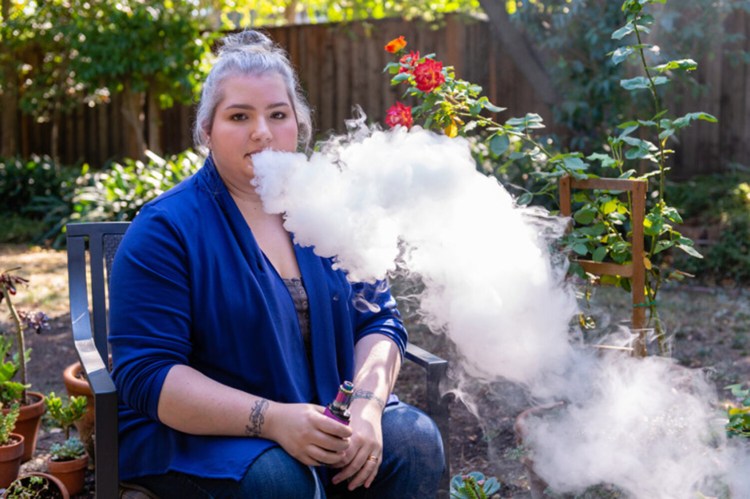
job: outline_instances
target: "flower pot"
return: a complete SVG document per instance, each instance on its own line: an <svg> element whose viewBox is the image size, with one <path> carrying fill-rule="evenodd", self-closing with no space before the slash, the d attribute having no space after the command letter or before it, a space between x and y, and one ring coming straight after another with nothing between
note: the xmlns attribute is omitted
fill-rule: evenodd
<svg viewBox="0 0 750 499"><path fill-rule="evenodd" d="M62 482L70 495L75 495L79 493L83 490L85 481L85 474L88 462L88 456L85 455L76 459L64 461L56 461L48 459L47 464L48 472Z"/></svg>
<svg viewBox="0 0 750 499"><path fill-rule="evenodd" d="M32 497L41 497L53 499L70 499L70 495L65 486L60 480L53 476L46 473L38 472L31 472L19 477L13 481L5 492L2 497L6 498L12 493L17 494L22 491L26 491L37 494ZM33 477L41 477L44 481L38 484L32 482Z"/></svg>
<svg viewBox="0 0 750 499"><path fill-rule="evenodd" d="M28 391L27 396L32 403L20 406L20 413L13 432L23 435L25 441L22 462L30 460L36 449L38 432L41 422L41 418L45 411L44 395L38 392ZM3 409L3 413L7 413L9 409Z"/></svg>
<svg viewBox="0 0 750 499"><path fill-rule="evenodd" d="M7 487L17 478L19 471L22 457L24 450L24 436L14 433L10 433L11 443L0 447L0 487Z"/></svg>
<svg viewBox="0 0 750 499"><path fill-rule="evenodd" d="M87 407L86 412L81 419L75 422L79 438L83 442L87 452L93 461L94 458L94 446L93 437L95 429L95 404L93 394L84 373L80 362L75 362L64 369L63 374L63 380L69 397L70 396L85 396L87 399Z"/></svg>

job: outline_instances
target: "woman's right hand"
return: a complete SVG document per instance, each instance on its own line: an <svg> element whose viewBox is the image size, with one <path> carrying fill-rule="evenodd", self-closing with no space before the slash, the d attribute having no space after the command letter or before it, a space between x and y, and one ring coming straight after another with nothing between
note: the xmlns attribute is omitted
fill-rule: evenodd
<svg viewBox="0 0 750 499"><path fill-rule="evenodd" d="M349 447L352 430L347 426L325 416L323 407L311 404L299 403L286 404L282 403L271 403L267 413L268 428L267 437L277 442L289 454L304 464L313 466L334 464L341 460L345 450Z"/></svg>

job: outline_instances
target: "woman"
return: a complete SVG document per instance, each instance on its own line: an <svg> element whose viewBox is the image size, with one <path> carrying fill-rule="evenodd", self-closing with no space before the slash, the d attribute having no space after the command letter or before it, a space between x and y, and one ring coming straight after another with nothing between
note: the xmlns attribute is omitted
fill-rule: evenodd
<svg viewBox="0 0 750 499"><path fill-rule="evenodd" d="M441 440L435 424L420 411L399 402L390 394L399 371L407 336L390 292L374 292L375 286L348 283L343 273L332 269L332 262L294 244L279 215L268 215L251 184L253 155L262 150L294 151L308 143L311 133L310 113L286 54L264 35L251 31L227 37L204 86L195 127L196 144L209 150L204 166L197 174L145 206L133 222L118 251L113 269L110 322L115 381L120 395L120 478L146 487L162 497L324 497L326 491L359 497L433 497L444 466ZM348 426L324 415L324 405L332 401L343 380L352 380L355 387ZM380 311L361 311L352 306L353 295L366 294Z"/></svg>

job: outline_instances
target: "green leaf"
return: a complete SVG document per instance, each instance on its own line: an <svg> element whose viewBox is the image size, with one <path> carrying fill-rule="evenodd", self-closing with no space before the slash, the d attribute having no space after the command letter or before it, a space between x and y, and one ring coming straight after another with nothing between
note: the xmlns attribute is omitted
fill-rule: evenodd
<svg viewBox="0 0 750 499"><path fill-rule="evenodd" d="M539 114L533 113L528 113L527 115L521 118L511 118L506 121L506 125L523 130L530 129L539 129L544 128L543 120Z"/></svg>
<svg viewBox="0 0 750 499"><path fill-rule="evenodd" d="M519 196L516 201L517 205L522 206L526 206L530 204L533 199L533 194L529 192L526 192Z"/></svg>
<svg viewBox="0 0 750 499"><path fill-rule="evenodd" d="M608 248L605 246L600 246L594 251L592 255L592 259L597 262L599 262L603 261L606 256L608 252Z"/></svg>
<svg viewBox="0 0 750 499"><path fill-rule="evenodd" d="M490 151L495 155L499 156L508 150L510 144L509 137L505 134L501 134L497 133L492 136L489 142Z"/></svg>
<svg viewBox="0 0 750 499"><path fill-rule="evenodd" d="M674 60L654 67L653 69L661 73L672 70L678 70L691 71L696 70L698 65L694 60L690 59L683 59L679 60Z"/></svg>
<svg viewBox="0 0 750 499"><path fill-rule="evenodd" d="M659 253L674 246L674 241L661 240L656 242L654 253Z"/></svg>
<svg viewBox="0 0 750 499"><path fill-rule="evenodd" d="M562 159L563 163L568 170L581 171L587 169L588 165L577 156L572 156L566 155Z"/></svg>
<svg viewBox="0 0 750 499"><path fill-rule="evenodd" d="M617 161L609 155L601 153L593 153L585 158L590 161L599 161L604 168L608 168L613 167L617 165Z"/></svg>
<svg viewBox="0 0 750 499"><path fill-rule="evenodd" d="M596 218L597 214L597 210L591 206L587 206L574 213L573 217L576 222L583 225L587 225L591 223Z"/></svg>
<svg viewBox="0 0 750 499"><path fill-rule="evenodd" d="M683 222L683 220L676 208L667 206L663 210L663 215L671 222L679 224Z"/></svg>
<svg viewBox="0 0 750 499"><path fill-rule="evenodd" d="M629 90L647 89L650 88L650 84L647 78L642 76L638 76L633 78L621 80L620 84L624 89Z"/></svg>
<svg viewBox="0 0 750 499"><path fill-rule="evenodd" d="M584 256L588 254L588 250L587 246L583 243L577 243L572 246L572 250L576 253L581 256Z"/></svg>
<svg viewBox="0 0 750 499"><path fill-rule="evenodd" d="M706 121L712 123L719 122L714 116L704 112L692 112L694 113L689 113L679 118L675 119L672 123L674 127L679 129L688 126L692 121L699 120Z"/></svg>
<svg viewBox="0 0 750 499"><path fill-rule="evenodd" d="M616 40L620 40L634 31L634 28L632 24L629 23L624 26L618 29L612 33L611 38Z"/></svg>
<svg viewBox="0 0 750 499"><path fill-rule="evenodd" d="M410 75L411 74L405 73L400 73L396 75L391 79L391 85L396 85L400 83L409 79Z"/></svg>
<svg viewBox="0 0 750 499"><path fill-rule="evenodd" d="M482 102L482 106L489 111L495 113L499 113L505 111L507 108L500 107L496 106L488 101L486 102Z"/></svg>
<svg viewBox="0 0 750 499"><path fill-rule="evenodd" d="M629 46L623 46L625 47L620 47L613 52L612 53L611 57L613 64L617 65L628 59L634 52L633 48Z"/></svg>
<svg viewBox="0 0 750 499"><path fill-rule="evenodd" d="M689 255L694 257L697 258L702 259L703 255L695 249L692 245L680 244L676 244L676 247L680 249Z"/></svg>
<svg viewBox="0 0 750 499"><path fill-rule="evenodd" d="M602 221L593 225L575 228L573 232L587 236L596 237L601 235L607 232L606 226Z"/></svg>

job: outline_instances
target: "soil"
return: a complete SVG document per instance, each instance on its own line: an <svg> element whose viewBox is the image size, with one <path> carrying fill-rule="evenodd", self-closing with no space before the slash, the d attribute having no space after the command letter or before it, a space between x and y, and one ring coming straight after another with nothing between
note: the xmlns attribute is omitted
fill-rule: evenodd
<svg viewBox="0 0 750 499"><path fill-rule="evenodd" d="M707 370L725 399L728 395L723 386L750 380L750 290L737 287L705 287L683 284L678 287L661 291L661 315L673 340L673 355L681 365ZM522 389L509 383L465 383L459 386L456 369L452 371L443 389L455 393L470 393L475 403L473 411L463 402L451 394L449 447L451 476L472 471L478 471L497 478L501 484L499 498L529 498L529 483L521 463L513 427L516 416L530 404ZM65 393L61 374L64 368L77 360L73 347L68 310L66 257L64 252L14 245L0 245L0 271L21 267L17 274L30 279L29 286L19 289L14 301L18 309L45 311L50 318L50 328L38 335L30 331L25 338L32 349L29 379L35 391ZM630 310L628 305L629 295L619 290L603 288L595 292L591 309L601 331L627 320ZM401 399L425 409L424 372L411 363L405 363L395 390ZM407 314L407 323L410 327L411 341L456 365L456 354L449 341L426 330ZM22 471L43 471L51 443L62 440L61 432L44 423L41 431L35 456L32 460L22 465ZM85 492L75 497L84 498L94 497L93 473L90 469ZM7 314L0 314L0 330L11 331Z"/></svg>

